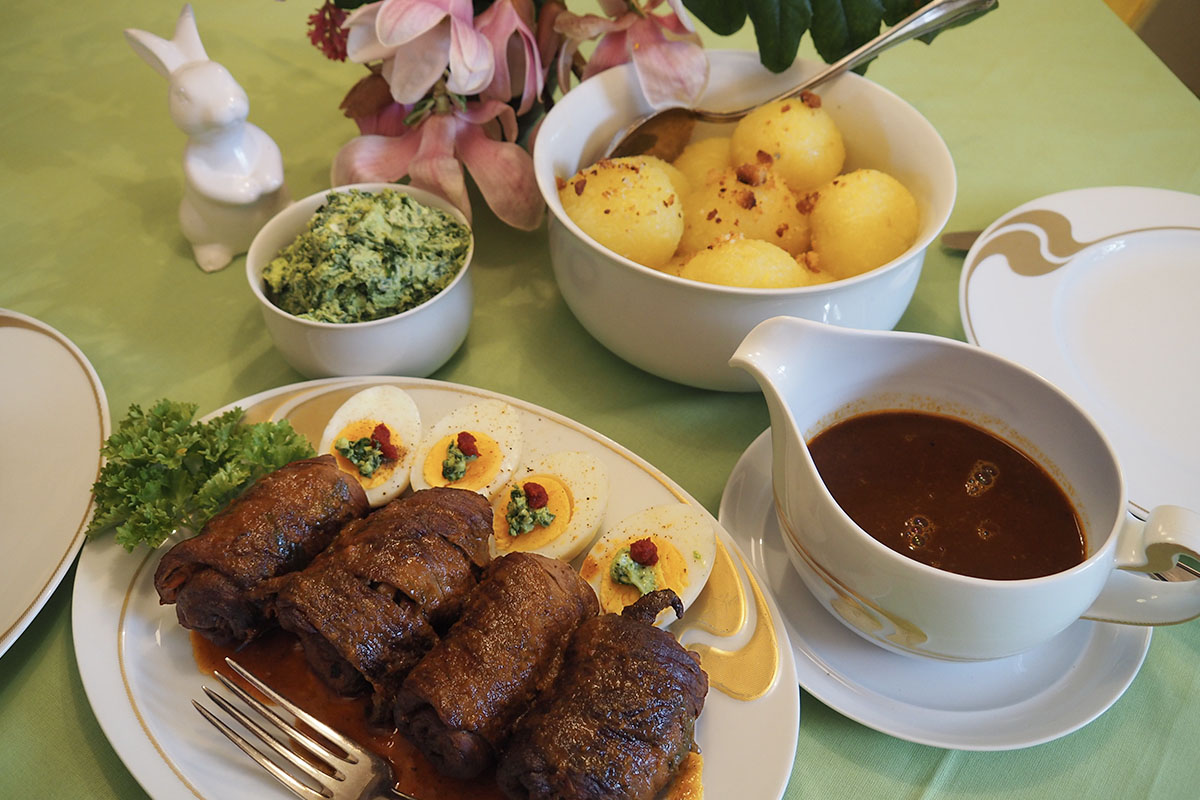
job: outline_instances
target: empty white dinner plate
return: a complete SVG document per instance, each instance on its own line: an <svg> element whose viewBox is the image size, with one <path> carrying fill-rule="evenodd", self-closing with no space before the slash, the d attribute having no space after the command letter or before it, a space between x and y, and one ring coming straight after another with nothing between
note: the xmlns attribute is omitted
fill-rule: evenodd
<svg viewBox="0 0 1200 800"><path fill-rule="evenodd" d="M0 561L0 655L4 654L41 609L65 575L81 544L91 511L91 491L101 466L100 449L109 432L110 420L106 396L96 372L78 347L55 329L27 315L0 308L0 545L5 555Z"/></svg>
<svg viewBox="0 0 1200 800"><path fill-rule="evenodd" d="M1156 505L1177 504L1200 510L1200 417L1194 411L1200 389L1200 315L1195 311L1200 292L1200 195L1140 187L1105 187L1067 191L1031 201L1002 216L980 235L966 256L960 281L960 309L967 340L1031 368L1061 388L1089 412L1116 447L1126 478L1131 512L1142 518Z"/></svg>

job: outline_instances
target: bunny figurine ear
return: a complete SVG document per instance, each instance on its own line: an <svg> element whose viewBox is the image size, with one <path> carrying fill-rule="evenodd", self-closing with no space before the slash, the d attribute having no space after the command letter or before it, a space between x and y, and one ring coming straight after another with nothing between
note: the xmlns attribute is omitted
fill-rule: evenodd
<svg viewBox="0 0 1200 800"><path fill-rule="evenodd" d="M161 75L167 77L182 65L191 62L208 60L197 29L194 15L191 5L187 4L183 8L177 21L173 37L169 41L143 30L128 29L124 31L127 40L135 52Z"/></svg>
<svg viewBox="0 0 1200 800"><path fill-rule="evenodd" d="M200 61L209 60L200 38L191 4L184 4L176 24L173 41L183 53L187 61Z"/></svg>

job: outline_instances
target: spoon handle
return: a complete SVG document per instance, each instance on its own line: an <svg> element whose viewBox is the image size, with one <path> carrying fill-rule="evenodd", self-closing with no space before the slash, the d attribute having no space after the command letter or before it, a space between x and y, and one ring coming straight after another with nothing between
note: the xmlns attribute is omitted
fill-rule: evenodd
<svg viewBox="0 0 1200 800"><path fill-rule="evenodd" d="M766 101L744 109L726 112L716 112L697 109L696 114L703 120L709 122L732 122L740 119L759 106L772 102L792 98L873 58L895 45L908 40L940 29L969 15L985 11L995 5L998 0L933 0L881 34L852 51L807 80Z"/></svg>

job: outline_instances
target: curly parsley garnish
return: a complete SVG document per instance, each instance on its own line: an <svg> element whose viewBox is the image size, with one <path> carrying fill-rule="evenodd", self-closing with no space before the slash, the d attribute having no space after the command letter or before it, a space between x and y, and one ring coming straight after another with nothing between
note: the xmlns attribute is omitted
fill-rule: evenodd
<svg viewBox="0 0 1200 800"><path fill-rule="evenodd" d="M311 445L285 421L242 424L243 411L237 407L207 422L193 422L197 405L160 399L148 412L134 404L101 449L106 461L93 488L96 509L86 532L90 539L114 531L117 542L131 552L139 544L157 548L179 527L196 531L252 482L289 462L314 455Z"/></svg>

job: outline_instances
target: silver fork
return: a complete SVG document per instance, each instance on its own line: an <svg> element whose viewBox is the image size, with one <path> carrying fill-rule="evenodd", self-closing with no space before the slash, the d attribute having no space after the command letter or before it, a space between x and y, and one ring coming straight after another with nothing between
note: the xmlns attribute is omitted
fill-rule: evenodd
<svg viewBox="0 0 1200 800"><path fill-rule="evenodd" d="M377 800L381 798L408 800L418 799L394 788L395 779L389 762L350 739L286 699L232 659L226 657L225 662L254 688L344 752L345 756L337 754L284 719L272 709L217 671L212 674L251 710L292 740L291 745L280 740L261 724L208 686L202 687L209 699L275 753L309 778L312 785L300 780L267 756L200 702L193 700L193 704L200 714L278 781L303 800ZM296 753L295 747L306 749L308 759Z"/></svg>

